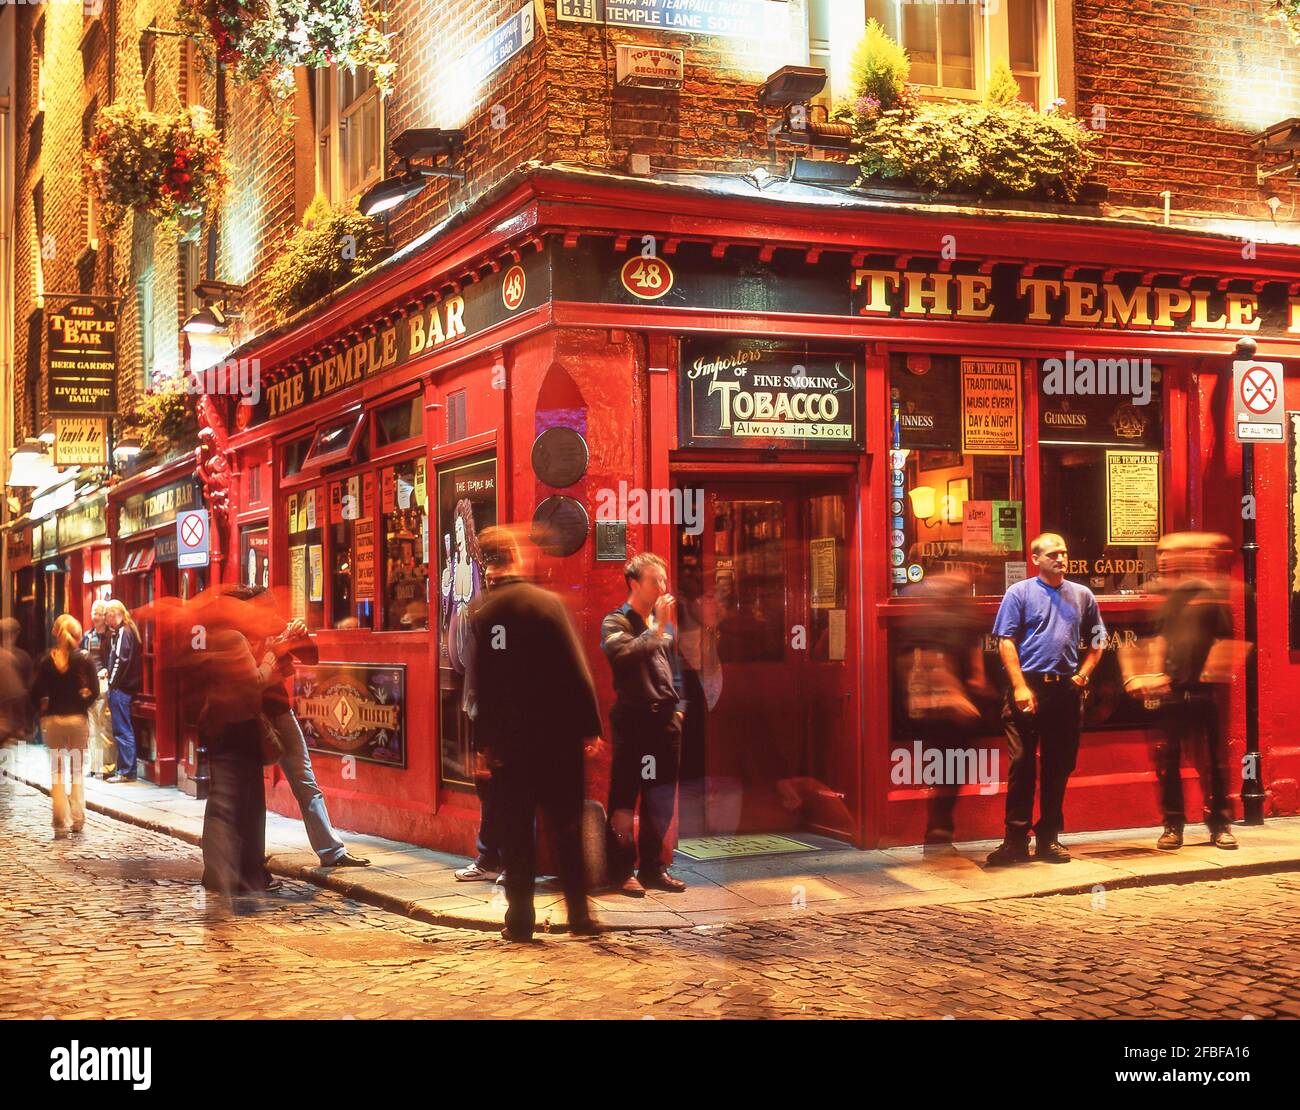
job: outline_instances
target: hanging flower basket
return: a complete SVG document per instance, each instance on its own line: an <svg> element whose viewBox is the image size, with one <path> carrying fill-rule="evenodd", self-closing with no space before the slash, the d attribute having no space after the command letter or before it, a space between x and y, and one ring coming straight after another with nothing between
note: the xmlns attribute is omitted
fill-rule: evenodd
<svg viewBox="0 0 1300 1110"><path fill-rule="evenodd" d="M289 107L295 89L293 72L296 67L323 68L333 64L346 69L368 68L384 96L392 91L396 67L389 50L389 35L382 30L381 18L368 0L180 0L178 15L183 28L211 39L217 60L232 67L235 79L262 86L285 121L293 120Z"/></svg>
<svg viewBox="0 0 1300 1110"><path fill-rule="evenodd" d="M228 181L219 135L202 107L192 107L175 115L155 114L127 102L105 106L96 116L94 134L85 156L103 209L103 221L110 230L120 225L128 210L170 222L201 215L217 207Z"/></svg>

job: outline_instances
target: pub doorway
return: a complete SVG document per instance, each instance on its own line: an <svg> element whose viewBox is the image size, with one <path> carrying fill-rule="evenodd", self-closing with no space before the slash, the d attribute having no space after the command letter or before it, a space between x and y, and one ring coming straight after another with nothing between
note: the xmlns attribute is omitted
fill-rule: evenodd
<svg viewBox="0 0 1300 1110"><path fill-rule="evenodd" d="M857 631L850 574L856 507L850 480L769 481L728 479L715 482L693 477L677 482L684 496L702 500L698 527L679 529L671 591L678 597L679 638L688 705L683 731L679 824L681 838L803 830L852 841L857 824L855 667Z"/></svg>

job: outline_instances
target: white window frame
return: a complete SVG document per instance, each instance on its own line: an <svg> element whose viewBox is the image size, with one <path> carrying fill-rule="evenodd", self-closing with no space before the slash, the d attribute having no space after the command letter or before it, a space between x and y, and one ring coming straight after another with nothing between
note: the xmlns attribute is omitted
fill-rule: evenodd
<svg viewBox="0 0 1300 1110"><path fill-rule="evenodd" d="M385 122L380 90L374 83L344 109L339 106L339 68L335 65L314 72L314 113L316 188L335 206L345 203L382 179L384 172L384 152L386 148ZM376 169L349 189L347 185L347 170L343 158L344 139L347 130L366 108L373 104L378 116L378 156Z"/></svg>

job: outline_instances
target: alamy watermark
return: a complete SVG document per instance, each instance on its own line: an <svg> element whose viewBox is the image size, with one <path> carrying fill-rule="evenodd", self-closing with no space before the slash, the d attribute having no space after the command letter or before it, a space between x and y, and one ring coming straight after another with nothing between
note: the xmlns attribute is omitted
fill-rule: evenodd
<svg viewBox="0 0 1300 1110"><path fill-rule="evenodd" d="M999 768L1000 754L997 748L964 748L928 746L917 740L909 747L896 748L891 755L890 781L896 785L929 786L950 786L979 785L979 795L990 795L997 792L1000 780Z"/></svg>
<svg viewBox="0 0 1300 1110"><path fill-rule="evenodd" d="M1144 406L1151 401L1152 363L1150 358L1102 358L1076 357L1075 352L1068 350L1064 359L1050 358L1042 362L1042 390L1048 395L1121 395L1131 397L1135 405Z"/></svg>
<svg viewBox="0 0 1300 1110"><path fill-rule="evenodd" d="M260 359L232 358L222 360L202 370L188 367L176 375L162 371L156 372L151 382L149 393L182 392L192 396L203 395L239 397L242 405L257 406L262 396Z"/></svg>
<svg viewBox="0 0 1300 1110"><path fill-rule="evenodd" d="M659 524L681 525L686 535L699 535L703 529L703 489L664 488L648 489L629 486L626 481L620 481L617 489L603 488L595 492L597 522L623 521L630 525Z"/></svg>

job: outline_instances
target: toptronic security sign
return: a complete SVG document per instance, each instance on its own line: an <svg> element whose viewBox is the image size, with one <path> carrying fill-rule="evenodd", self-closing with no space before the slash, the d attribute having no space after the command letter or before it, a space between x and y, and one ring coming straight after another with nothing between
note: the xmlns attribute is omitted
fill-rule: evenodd
<svg viewBox="0 0 1300 1110"><path fill-rule="evenodd" d="M47 330L47 411L57 415L116 415L116 315L110 307L87 300L70 302L62 310L49 314Z"/></svg>

